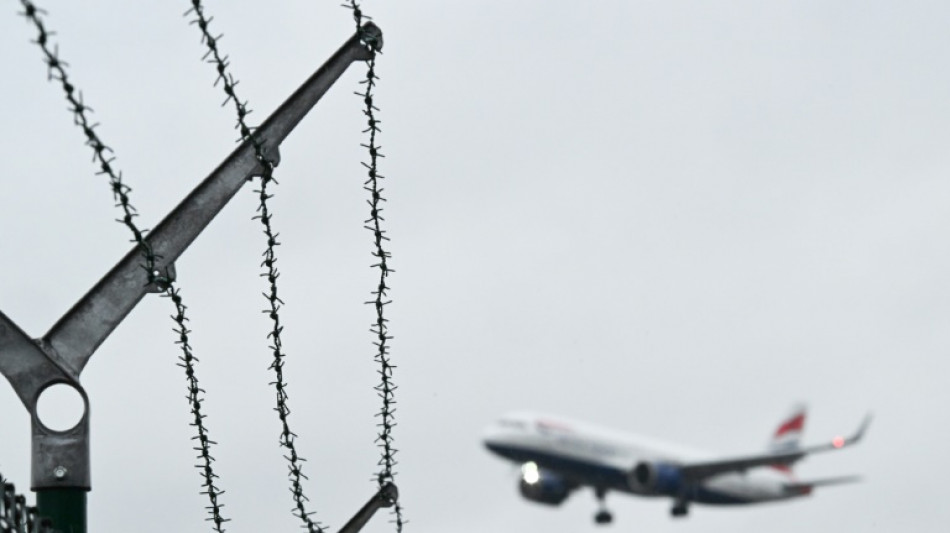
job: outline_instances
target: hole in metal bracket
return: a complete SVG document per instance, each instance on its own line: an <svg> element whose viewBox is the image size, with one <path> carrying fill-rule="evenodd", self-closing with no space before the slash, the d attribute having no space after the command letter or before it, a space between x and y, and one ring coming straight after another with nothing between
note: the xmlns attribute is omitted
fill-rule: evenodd
<svg viewBox="0 0 950 533"><path fill-rule="evenodd" d="M37 402L36 414L41 424L52 431L66 431L78 426L86 412L85 402L79 391L69 384L57 383L46 388L41 392Z"/></svg>

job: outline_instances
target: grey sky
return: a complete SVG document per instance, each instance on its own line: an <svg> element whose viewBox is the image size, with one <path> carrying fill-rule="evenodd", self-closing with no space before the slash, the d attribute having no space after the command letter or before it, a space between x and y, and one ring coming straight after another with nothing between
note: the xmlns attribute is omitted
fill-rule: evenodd
<svg viewBox="0 0 950 533"><path fill-rule="evenodd" d="M364 3L385 33L385 53L378 63L388 223L395 268L391 322L397 385L401 488L411 531L594 531L592 494L578 492L558 511L521 501L512 469L482 449L482 427L507 411L532 408L726 453L758 451L790 403L809 403L806 441L852 430L868 409L877 415L866 442L854 450L801 463L800 478L859 473L865 483L820 491L809 501L730 510L696 506L688 521L670 521L667 503L610 495L618 529L649 531L944 531L950 521L939 473L946 471L950 281L948 146L950 140L949 7L945 2L652 2L482 1ZM352 94L364 72L359 65L346 75L283 145L275 199L292 414L310 480L306 488L321 521L338 529L373 491L375 380L368 300L373 281L361 166L361 100ZM189 2L48 2L48 23L129 184L144 227L151 227L230 152L237 135L195 29L181 16ZM29 334L40 335L131 247L103 176L98 176L57 85L49 83L30 27L9 1L0 22L3 178L0 304ZM252 216L257 202L248 185L177 263L189 312L216 458L230 532L295 529L272 401L258 263L265 242ZM183 373L175 364L170 302L148 297L96 353L82 377L93 404L91 531L209 531L194 463ZM353 32L349 13L334 2L208 2L244 97L262 120ZM1 388L0 471L24 489L29 485L29 419L6 383ZM390 531L379 519L367 531Z"/></svg>

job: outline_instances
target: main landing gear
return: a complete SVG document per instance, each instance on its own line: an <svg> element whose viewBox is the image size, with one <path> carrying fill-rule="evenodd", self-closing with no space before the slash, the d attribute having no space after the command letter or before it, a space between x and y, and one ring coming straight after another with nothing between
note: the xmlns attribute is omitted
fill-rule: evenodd
<svg viewBox="0 0 950 533"><path fill-rule="evenodd" d="M597 499L600 508L594 517L595 524L602 525L610 524L613 519L611 512L606 509L605 503L606 489L598 487L594 489L595 491L595 496Z"/></svg>
<svg viewBox="0 0 950 533"><path fill-rule="evenodd" d="M681 489L679 493L675 498L670 512L672 517L677 518L681 518L687 516L688 512L688 507L691 498L695 493L695 487L690 485L684 485Z"/></svg>
<svg viewBox="0 0 950 533"><path fill-rule="evenodd" d="M688 512L688 505L686 501L676 501L671 509L671 516L679 518L687 516Z"/></svg>

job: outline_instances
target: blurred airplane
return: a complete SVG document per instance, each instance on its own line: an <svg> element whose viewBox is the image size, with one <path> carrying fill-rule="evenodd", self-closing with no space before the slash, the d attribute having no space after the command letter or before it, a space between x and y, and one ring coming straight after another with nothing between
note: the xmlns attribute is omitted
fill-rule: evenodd
<svg viewBox="0 0 950 533"><path fill-rule="evenodd" d="M673 498L671 514L676 517L686 516L690 503L721 505L749 504L790 499L808 495L817 487L858 481L855 475L807 481L795 480L791 466L810 454L840 449L856 443L861 439L870 422L870 415L865 418L856 432L850 437L835 437L830 442L804 447L799 445L806 415L804 407L798 406L777 428L765 452L746 455L721 457L641 437L556 418L525 413L509 414L488 428L484 443L489 450L521 465L520 492L526 498L535 502L557 506L573 491L586 485L593 489L600 507L595 516L595 523L606 524L613 520L604 503L606 493L610 490L644 496Z"/></svg>

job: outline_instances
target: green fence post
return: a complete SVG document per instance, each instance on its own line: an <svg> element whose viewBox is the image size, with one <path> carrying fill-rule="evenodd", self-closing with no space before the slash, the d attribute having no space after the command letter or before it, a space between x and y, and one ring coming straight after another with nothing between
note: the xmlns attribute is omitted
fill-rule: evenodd
<svg viewBox="0 0 950 533"><path fill-rule="evenodd" d="M53 529L59 533L86 533L87 519L87 490L78 488L51 488L49 489L40 489L36 491L37 510L40 517L47 518L51 521Z"/></svg>

